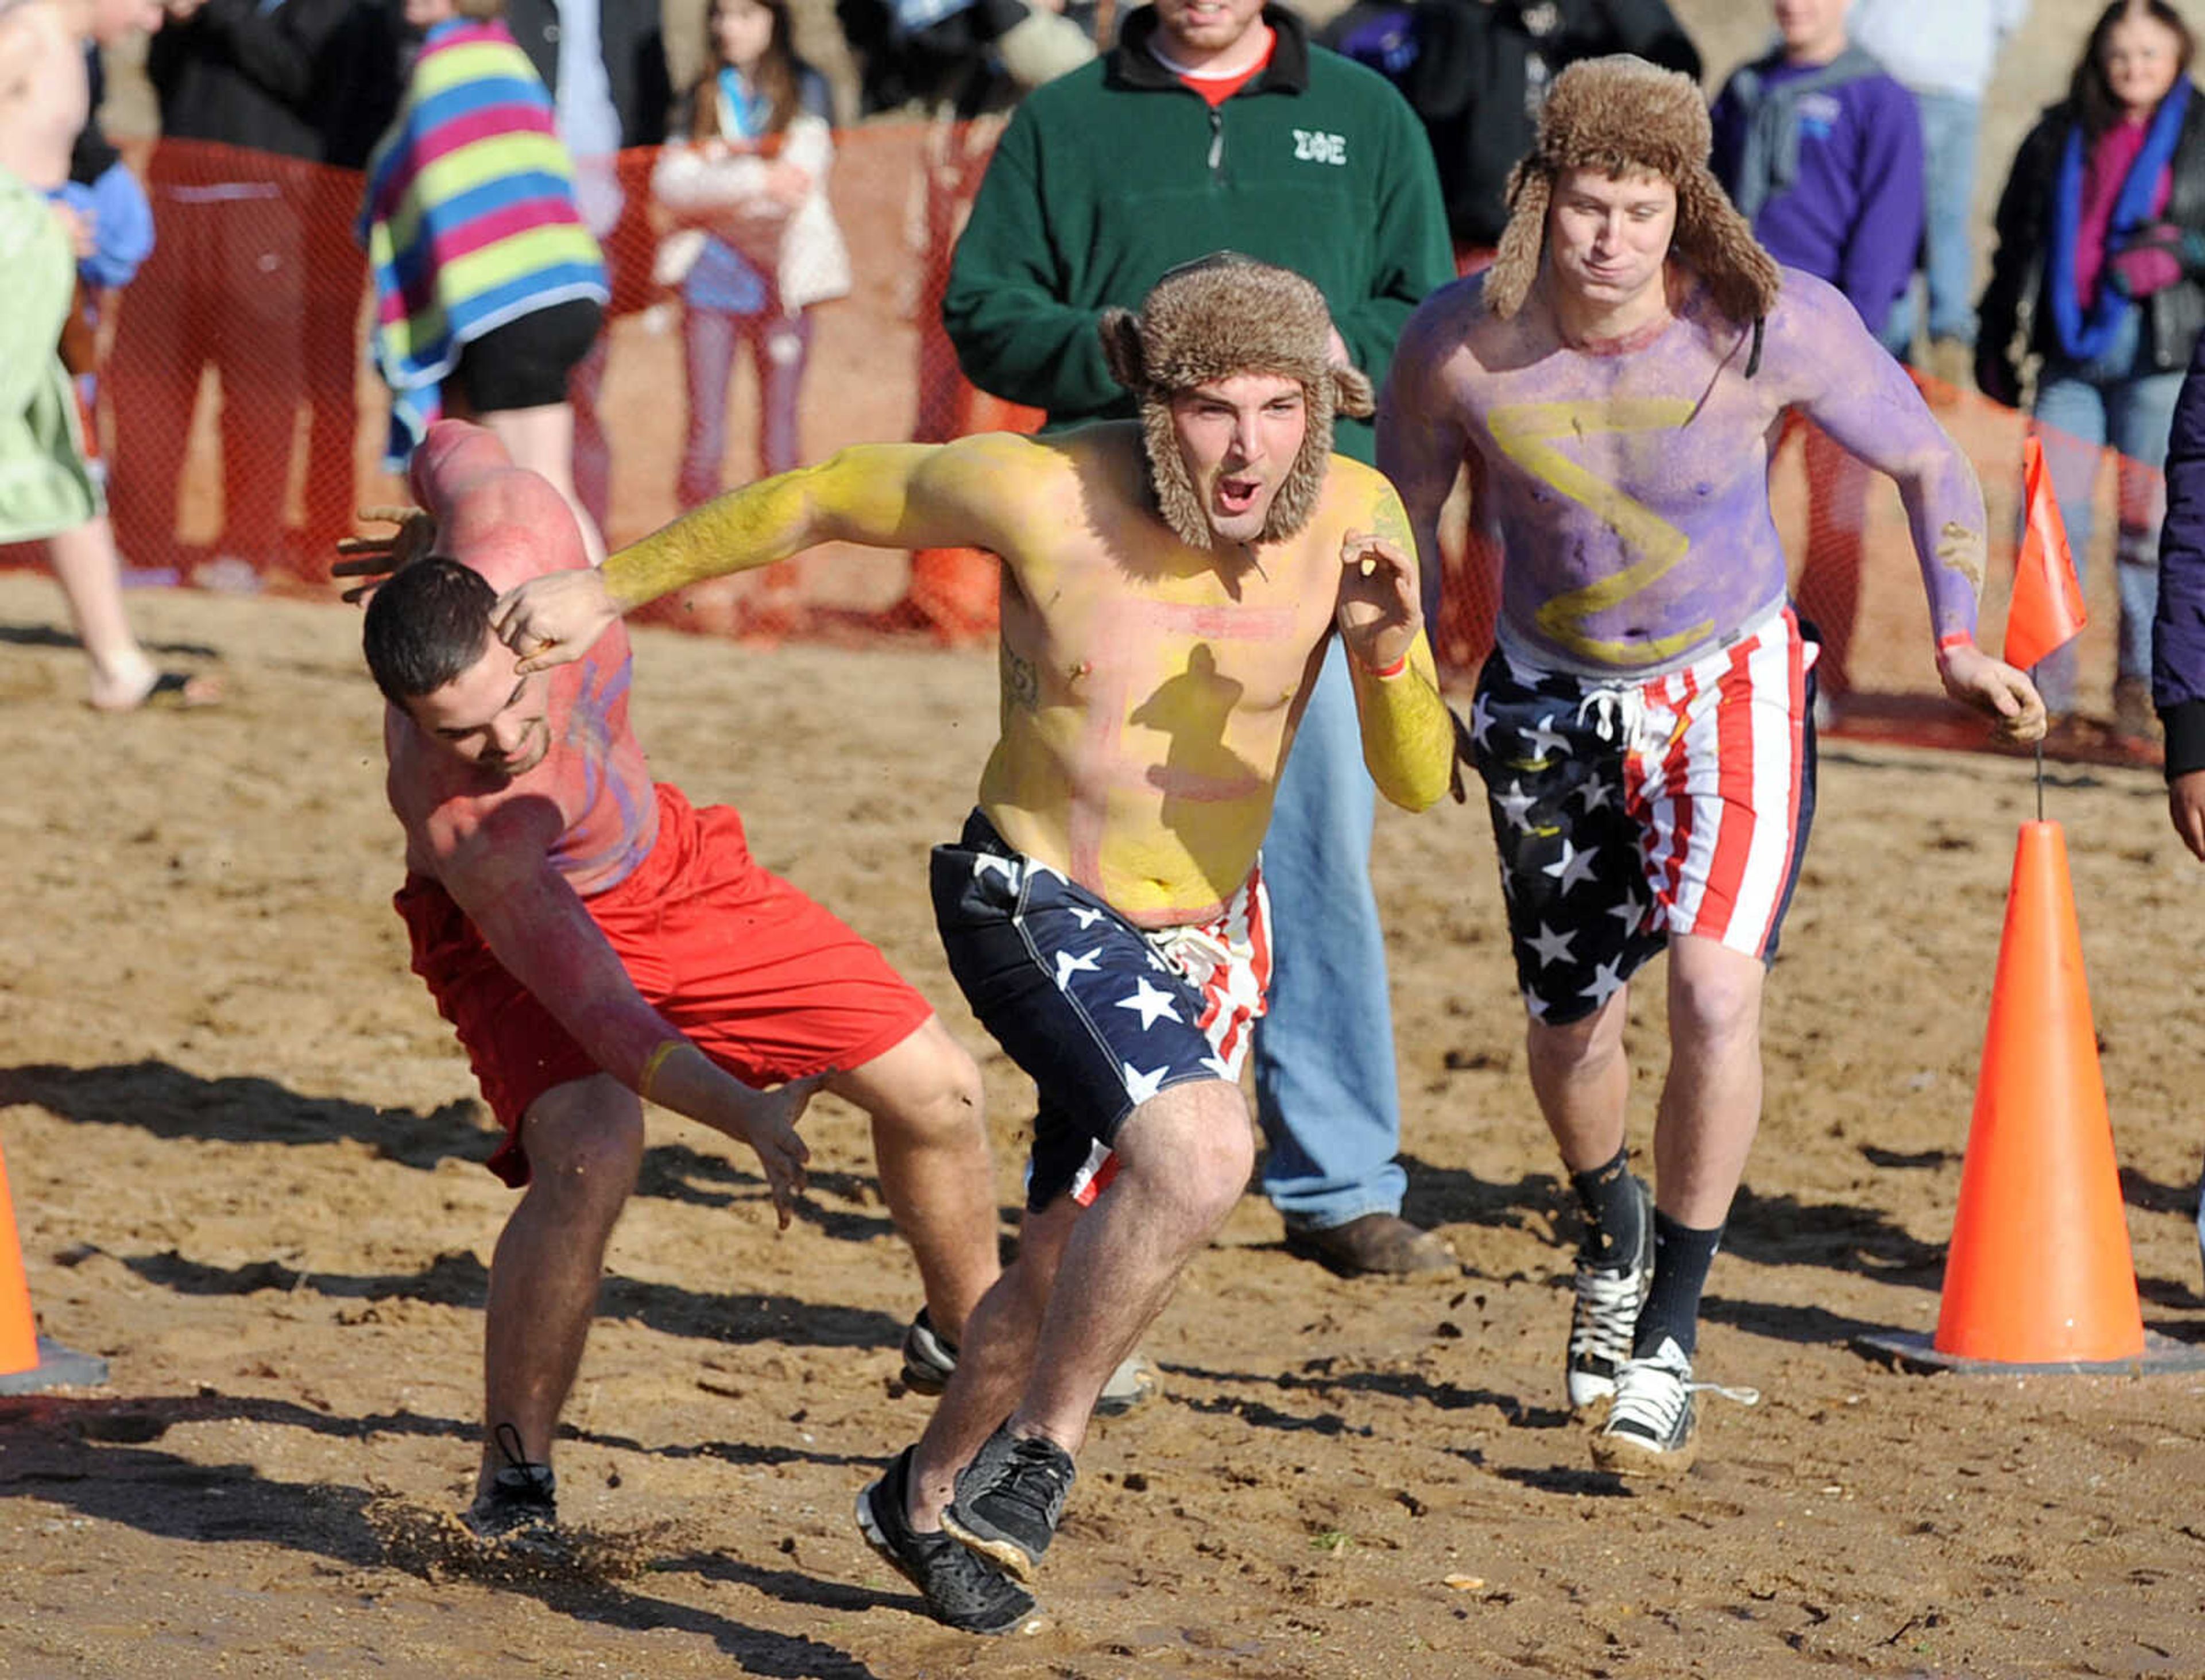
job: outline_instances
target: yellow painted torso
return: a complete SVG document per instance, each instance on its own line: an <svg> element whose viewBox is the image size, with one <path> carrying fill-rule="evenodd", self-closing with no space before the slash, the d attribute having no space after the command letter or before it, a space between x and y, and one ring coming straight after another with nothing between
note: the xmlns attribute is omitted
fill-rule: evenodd
<svg viewBox="0 0 2205 1680"><path fill-rule="evenodd" d="M1275 784L1334 619L1344 533L1375 525L1384 481L1372 471L1335 456L1316 517L1294 538L1253 551L1189 549L1149 513L1138 430L1129 425L1093 427L1025 448L1019 472L995 478L997 497L1015 481L1001 618L1002 735L981 781L980 803L1007 841L1091 889L1139 924L1167 925L1207 918L1245 881L1269 824Z"/></svg>

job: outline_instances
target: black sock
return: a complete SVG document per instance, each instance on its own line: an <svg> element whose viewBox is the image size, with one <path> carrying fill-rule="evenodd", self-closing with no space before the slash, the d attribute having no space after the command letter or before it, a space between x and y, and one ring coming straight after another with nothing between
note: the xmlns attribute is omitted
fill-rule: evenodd
<svg viewBox="0 0 2205 1680"><path fill-rule="evenodd" d="M1641 1238L1641 1202L1629 1171L1627 1145L1602 1167L1571 1174L1571 1180L1580 1203L1587 1226L1580 1252L1591 1264L1618 1265L1637 1252Z"/></svg>
<svg viewBox="0 0 2205 1680"><path fill-rule="evenodd" d="M1695 1351L1699 1305L1709 1267L1717 1251L1723 1227L1702 1230L1683 1226L1657 1209L1654 1215L1655 1252L1654 1275L1647 1299L1640 1313L1634 1338L1633 1357L1647 1357L1657 1350L1664 1338L1671 1339L1688 1357Z"/></svg>

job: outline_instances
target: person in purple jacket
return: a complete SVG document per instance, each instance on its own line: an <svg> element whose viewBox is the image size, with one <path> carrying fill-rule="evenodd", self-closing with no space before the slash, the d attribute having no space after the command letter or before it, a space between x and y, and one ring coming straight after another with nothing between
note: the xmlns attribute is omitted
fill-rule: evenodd
<svg viewBox="0 0 2205 1680"><path fill-rule="evenodd" d="M2201 861L2205 861L2205 337L2194 351L2175 405L2166 462L2166 510L2159 549L2159 591L2152 637L2152 699L2165 733L2165 767L2171 818L2178 836Z"/></svg>
<svg viewBox="0 0 2205 1680"><path fill-rule="evenodd" d="M1711 167L1761 244L1776 260L1835 285L1886 348L1903 355L1898 304L1908 288L1923 235L1925 211L1923 149L1918 110L1908 92L1845 34L1846 0L1774 0L1780 46L1732 73L1714 104ZM1833 709L1851 692L1848 656L1858 607L1861 536L1869 481L1869 471L1820 431L1794 419L1788 428L1802 430L1810 491L1807 550L1795 593L1800 612L1820 638L1817 687Z"/></svg>
<svg viewBox="0 0 2205 1680"><path fill-rule="evenodd" d="M2152 632L2152 699L2165 735L2165 766L2170 816L2176 834L2195 857L2205 862L2205 337L2200 337L2176 401L2165 465L2166 508L2160 541L2157 599ZM2205 1261L2205 1181L2201 1181L2197 1221L2201 1261Z"/></svg>

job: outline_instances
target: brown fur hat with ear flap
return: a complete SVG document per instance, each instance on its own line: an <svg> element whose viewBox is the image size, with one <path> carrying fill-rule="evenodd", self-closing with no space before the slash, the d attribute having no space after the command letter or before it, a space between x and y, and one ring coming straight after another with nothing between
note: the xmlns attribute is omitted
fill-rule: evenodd
<svg viewBox="0 0 2205 1680"><path fill-rule="evenodd" d="M1554 80L1540 115L1536 145L1512 173L1507 188L1512 214L1484 280L1483 297L1495 317L1508 319L1522 307L1541 266L1552 187L1564 171L1582 168L1614 177L1649 173L1667 178L1676 188L1679 211L1671 250L1700 277L1721 312L1742 327L1765 318L1775 303L1781 281L1776 263L1758 243L1707 166L1713 139L1709 111L1699 86L1691 78L1625 54L1572 62Z"/></svg>
<svg viewBox="0 0 2205 1680"><path fill-rule="evenodd" d="M1322 491L1336 413L1366 417L1374 411L1372 383L1358 370L1330 365L1327 354L1333 328L1328 307L1316 286L1299 275L1233 252L1220 252L1171 270L1149 292L1138 315L1120 308L1104 312L1099 328L1111 374L1138 397L1151 480L1161 515L1182 542L1195 549L1211 549L1216 543L1207 513L1180 455L1171 419L1170 397L1199 384L1245 373L1270 374L1297 380L1304 387L1308 423L1303 446L1269 510L1259 542L1290 537L1309 522Z"/></svg>

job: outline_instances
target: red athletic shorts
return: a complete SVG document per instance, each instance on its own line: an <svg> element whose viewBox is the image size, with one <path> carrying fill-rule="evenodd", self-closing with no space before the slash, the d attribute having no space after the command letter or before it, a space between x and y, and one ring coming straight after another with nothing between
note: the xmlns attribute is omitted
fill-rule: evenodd
<svg viewBox="0 0 2205 1680"><path fill-rule="evenodd" d="M677 787L658 784L658 839L641 866L614 887L583 900L645 999L718 1065L751 1085L769 1085L832 1069L853 1071L891 1048L930 1018L930 1007L869 941L750 857L738 813L722 805L695 810ZM413 875L394 900L410 935L413 965L467 1052L484 1096L508 1136L487 1164L507 1184L520 1186L530 1176L518 1129L529 1104L554 1086L595 1075L599 1070L544 1006L497 963L474 927L438 882Z"/></svg>

